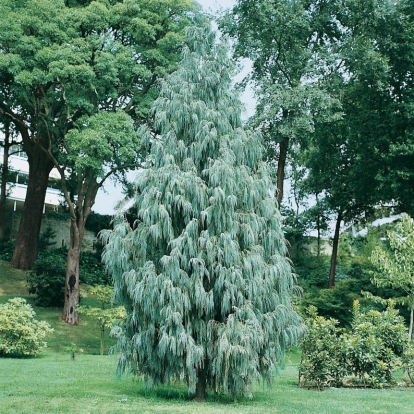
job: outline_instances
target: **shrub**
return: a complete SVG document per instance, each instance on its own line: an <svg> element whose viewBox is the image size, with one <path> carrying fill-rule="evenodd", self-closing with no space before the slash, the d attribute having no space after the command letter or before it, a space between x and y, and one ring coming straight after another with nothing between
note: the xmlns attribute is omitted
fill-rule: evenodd
<svg viewBox="0 0 414 414"><path fill-rule="evenodd" d="M372 310L365 313L361 311L358 301L354 301L353 318L350 332L344 334L337 326L337 321L333 319L327 319L318 315L314 307L309 308L309 318L305 321L309 332L302 342L302 360L300 366L300 379L305 383L309 381L315 383L318 388L330 385L340 386L345 375L352 374L365 385L369 384L374 387L380 387L392 381L392 373L403 365L407 371L412 370L407 374L412 375L414 364L412 357L414 353L408 352L408 337L407 330L392 301L390 301L387 309L382 312Z"/></svg>
<svg viewBox="0 0 414 414"><path fill-rule="evenodd" d="M65 249L55 249L55 250L39 253L36 263L33 269L27 272L28 290L30 294L36 294L35 304L38 306L47 307L55 306L62 307L64 303L66 268L67 253ZM100 254L95 252L83 252L80 261L80 282L92 285L109 283L109 277L105 270L103 265L100 260Z"/></svg>
<svg viewBox="0 0 414 414"><path fill-rule="evenodd" d="M0 355L15 356L37 355L48 345L43 340L47 334L51 333L53 330L47 322L34 320L35 313L32 307L22 298L9 299L7 303L0 305Z"/></svg>
<svg viewBox="0 0 414 414"><path fill-rule="evenodd" d="M35 305L46 307L56 306L59 307L63 306L65 289L66 259L66 254L64 250L59 249L52 251L39 253L36 263L33 269L27 272L28 290L30 294L37 294L35 301Z"/></svg>
<svg viewBox="0 0 414 414"><path fill-rule="evenodd" d="M86 251L82 253L80 261L80 281L87 284L92 285L105 285L109 284L110 280L108 273L106 271L104 266L101 261L101 254L102 248L96 252L92 252Z"/></svg>
<svg viewBox="0 0 414 414"><path fill-rule="evenodd" d="M317 315L316 308L312 306L308 310L308 318L306 322L308 333L301 343L302 357L299 369L299 383L305 385L308 381L316 383L318 389L332 384L336 386L340 386L344 377L347 373L344 361L344 349L341 339L339 335L341 331L337 327L338 322L333 319L325 319L324 317Z"/></svg>
<svg viewBox="0 0 414 414"><path fill-rule="evenodd" d="M406 349L402 357L402 366L406 373L413 385L414 383L414 347L410 344Z"/></svg>
<svg viewBox="0 0 414 414"><path fill-rule="evenodd" d="M10 261L13 255L14 248L14 244L12 242L5 240L1 242L0 243L0 259L6 261Z"/></svg>
<svg viewBox="0 0 414 414"><path fill-rule="evenodd" d="M365 313L361 312L358 301L354 301L353 312L352 330L351 334L345 335L344 340L347 350L347 361L352 372L361 380L365 383L366 377L372 386L376 387L380 387L392 380L392 372L401 367L401 359L408 344L408 337L406 328L402 317L398 315L398 310L394 309L394 304L391 300L387 309L382 312L372 310Z"/></svg>

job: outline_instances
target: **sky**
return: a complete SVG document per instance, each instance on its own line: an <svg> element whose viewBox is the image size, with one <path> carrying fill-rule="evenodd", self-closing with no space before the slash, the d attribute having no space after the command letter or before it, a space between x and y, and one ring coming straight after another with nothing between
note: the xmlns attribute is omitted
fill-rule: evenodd
<svg viewBox="0 0 414 414"><path fill-rule="evenodd" d="M100 214L107 214L111 215L114 214L116 205L119 201L123 199L122 188L120 184L116 185L112 181L108 181L98 192L93 210L94 211ZM214 14L222 9L231 7L235 4L235 0L196 0L207 12ZM241 101L245 104L246 110L242 117L246 118L252 114L254 109L254 100L252 91L248 89L246 92L241 95ZM250 71L250 63L247 61L243 61L243 68L239 75L235 77L235 82L239 81ZM135 175L131 172L130 176L131 178Z"/></svg>

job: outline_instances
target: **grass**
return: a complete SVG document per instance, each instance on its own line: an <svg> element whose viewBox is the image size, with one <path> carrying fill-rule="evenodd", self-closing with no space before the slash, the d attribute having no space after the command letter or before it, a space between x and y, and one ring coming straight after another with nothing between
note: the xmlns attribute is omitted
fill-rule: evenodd
<svg viewBox="0 0 414 414"><path fill-rule="evenodd" d="M317 414L409 414L413 413L414 388L396 388L383 390L363 389L331 389L321 392L297 388L297 367L300 357L298 349L292 349L287 358L287 366L274 381L271 388L258 384L253 389L254 400L231 401L231 397L211 394L206 403L197 403L189 400L185 386L178 384L147 390L142 380L129 377L115 378L117 356L99 356L99 327L91 320L85 317L80 325L72 328L60 320L61 308L35 308L38 319L46 320L56 329L48 339L49 348L41 357L20 359L0 358L0 413L33 414L82 413L164 413L231 414L236 413ZM13 296L23 296L33 305L33 297L26 294L25 273L12 268L6 263L0 261L0 304ZM84 354L77 356L74 361L62 350L71 342L75 342L77 346L84 349ZM96 299L89 295L87 289L83 289L84 303L97 306Z"/></svg>
<svg viewBox="0 0 414 414"><path fill-rule="evenodd" d="M255 387L253 400L243 400L235 403L227 396L212 396L206 403L199 403L188 400L185 388L179 385L147 391L142 381L125 376L118 380L115 376L116 356L80 355L73 362L68 355L48 352L39 358L25 359L14 359L2 358L0 368L0 412L25 414L90 413L166 413L170 414L181 413L214 414L273 413L288 414L299 413L314 414L356 414L385 413L411 414L414 400L414 389L375 390L367 389L332 389L320 392L297 388L297 367L291 366L281 372L281 377L277 377L271 389L259 385Z"/></svg>

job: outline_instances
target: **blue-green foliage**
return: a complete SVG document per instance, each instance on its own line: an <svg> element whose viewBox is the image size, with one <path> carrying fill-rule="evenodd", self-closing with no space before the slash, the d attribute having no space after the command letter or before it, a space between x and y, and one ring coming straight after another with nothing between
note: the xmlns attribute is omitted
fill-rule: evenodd
<svg viewBox="0 0 414 414"><path fill-rule="evenodd" d="M261 161L262 149L259 136L244 129L240 120L241 104L231 85L234 64L229 60L227 43L219 43L209 27L190 30L179 68L162 83L160 96L153 105L155 134L146 129L140 131L143 143L152 149L146 163L148 168L139 175L136 184L135 206L137 211L137 219L133 227L120 217L113 231L104 233L105 248L104 261L114 280L116 300L127 309L127 319L123 332L119 331L120 369L130 368L134 373L143 373L149 385L179 379L188 381L190 393L202 387L238 395L249 394L252 381L258 378L270 380L288 345L293 344L302 332L301 319L292 306L291 299L297 290L289 261L286 257L286 248L280 218L266 164Z"/></svg>

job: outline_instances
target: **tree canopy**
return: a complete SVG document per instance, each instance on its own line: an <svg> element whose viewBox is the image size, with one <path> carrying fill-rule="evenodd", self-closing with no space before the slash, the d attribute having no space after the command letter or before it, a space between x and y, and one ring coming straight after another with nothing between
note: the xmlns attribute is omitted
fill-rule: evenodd
<svg viewBox="0 0 414 414"><path fill-rule="evenodd" d="M61 164L67 146L63 143L67 133L98 112L111 112L122 110L138 124L147 117L149 106L157 94L156 80L173 69L179 58L180 49L186 27L197 19L199 7L191 0L148 0L142 1L130 0L109 2L105 0L89 1L41 1L27 0L21 1L1 0L0 32L0 111L14 123L22 137L29 164L29 180L26 201L12 264L19 268L32 268L35 259L43 205L49 172L54 165L53 161L43 149L47 149Z"/></svg>

